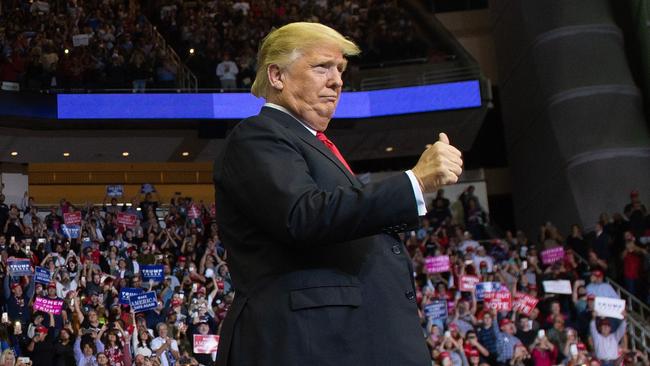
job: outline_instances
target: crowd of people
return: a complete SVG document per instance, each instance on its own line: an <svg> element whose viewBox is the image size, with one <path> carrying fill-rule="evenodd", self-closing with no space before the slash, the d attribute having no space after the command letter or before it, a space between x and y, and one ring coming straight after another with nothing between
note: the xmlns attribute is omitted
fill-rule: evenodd
<svg viewBox="0 0 650 366"><path fill-rule="evenodd" d="M147 22L137 1L109 0L100 2L79 0L59 1L38 0L34 1L14 0L3 2L0 14L0 81L17 85L22 90L131 89L135 92L142 92L148 87L175 88L177 68L165 49L156 42L155 31Z"/></svg>
<svg viewBox="0 0 650 366"><path fill-rule="evenodd" d="M294 21L318 21L331 26L353 39L364 50L360 60L352 60L349 78L353 78L358 65L433 56L436 61L446 54L426 43L417 31L410 16L396 1L348 0L297 0L282 2L264 0L246 1L196 1L170 0L141 2L121 0L111 0L100 2L79 0L61 1L39 0L35 1L13 0L2 3L0 15L0 82L11 83L21 90L130 89L134 92L142 92L149 88L172 88L176 86L177 66L164 46L158 43L153 32L160 32L166 41L181 55L187 55L185 62L197 77L200 87L225 89L250 88L255 77L256 53L259 42L272 28ZM157 26L150 26L149 19Z"/></svg>
<svg viewBox="0 0 650 366"><path fill-rule="evenodd" d="M195 335L216 335L235 294L227 266L227 255L219 239L214 207L176 194L166 205L154 191L135 196L127 205L118 204L118 198L107 198L102 204L77 207L64 199L42 213L27 192L21 203L7 205L0 194L0 240L3 316L0 325L0 365L121 365L213 365L216 354L195 349ZM647 253L648 214L635 191L621 216L623 221L599 221L595 234L582 238L577 228L565 240L550 222L543 226L539 241L529 240L523 232L507 233L504 239L486 237L487 215L470 187L452 204L440 190L419 230L403 234L404 243L411 255L415 272L416 298L420 311L423 336L430 349L433 365L648 365L648 355L628 346L625 311L621 317L601 317L594 308L595 298L619 296L603 277L621 275L640 297L650 269L650 257ZM157 294L155 308L138 312L131 303L122 301L123 291L136 289ZM639 257L637 282L628 282L627 271L617 273L611 257L618 256L626 269L632 255ZM570 294L556 294L546 287L545 281L570 280ZM143 267L160 264L164 275L162 281L144 280ZM32 274L13 275L11 260L28 260ZM562 256L547 264L543 251L564 246ZM427 258L437 258L448 256L448 268L431 269ZM494 301L490 293L509 292L511 307ZM611 238L605 242L609 257L602 257L597 241L602 239L601 229ZM60 310L34 309L35 302L61 303ZM76 215L80 216L79 231L73 235L67 222ZM37 281L36 267L47 269L49 279ZM522 295L533 302L526 306L512 306ZM585 254L588 264L578 261L574 253ZM498 289L483 288L481 283L498 283ZM122 221L124 214L134 218L129 224ZM471 277L477 279L472 286L464 282Z"/></svg>
<svg viewBox="0 0 650 366"><path fill-rule="evenodd" d="M180 54L188 55L191 48L193 52L186 61L204 87L234 88L249 88L254 80L257 49L261 39L274 27L297 21L313 21L328 25L354 40L363 51L360 60L353 60L353 63L373 63L422 57L426 57L431 47L419 35L408 12L395 1L349 0L303 0L281 1L258 0L246 1L205 1L164 0L159 6L152 7L158 12L152 18L159 30ZM230 66L228 72L223 72L224 63L235 62L237 68Z"/></svg>

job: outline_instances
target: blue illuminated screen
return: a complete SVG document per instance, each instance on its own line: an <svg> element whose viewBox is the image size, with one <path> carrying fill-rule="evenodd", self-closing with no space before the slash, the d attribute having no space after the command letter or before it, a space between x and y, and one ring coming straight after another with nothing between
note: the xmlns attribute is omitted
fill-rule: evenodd
<svg viewBox="0 0 650 366"><path fill-rule="evenodd" d="M59 119L241 119L257 114L264 103L263 99L257 98L249 93L179 94L58 94L57 99L57 113ZM364 118L479 107L481 103L480 85L478 80L360 92L343 92L334 118Z"/></svg>

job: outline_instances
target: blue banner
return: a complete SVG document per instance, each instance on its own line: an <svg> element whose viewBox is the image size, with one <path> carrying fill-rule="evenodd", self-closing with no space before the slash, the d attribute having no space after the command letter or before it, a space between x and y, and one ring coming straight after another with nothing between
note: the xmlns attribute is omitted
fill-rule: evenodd
<svg viewBox="0 0 650 366"><path fill-rule="evenodd" d="M31 264L29 259L23 258L8 258L7 263L8 271L10 276L32 276L33 274Z"/></svg>
<svg viewBox="0 0 650 366"><path fill-rule="evenodd" d="M164 278L163 269L163 265L162 264L158 265L145 265L141 266L140 271L142 278L142 282L148 282L149 280L153 280L156 282L162 282Z"/></svg>
<svg viewBox="0 0 650 366"><path fill-rule="evenodd" d="M123 194L123 185L108 185L107 188L107 196L110 197L121 197Z"/></svg>
<svg viewBox="0 0 650 366"><path fill-rule="evenodd" d="M138 295L143 293L144 291L143 289L139 288L123 288L120 290L119 299L119 303L121 304L130 305L129 298L132 296Z"/></svg>
<svg viewBox="0 0 650 366"><path fill-rule="evenodd" d="M74 239L79 238L80 232L80 226L78 225L67 225L63 224L61 228L62 231L65 236L70 239Z"/></svg>
<svg viewBox="0 0 650 366"><path fill-rule="evenodd" d="M476 299L481 302L484 298L486 292L494 292L498 291L501 287L501 284L498 282L481 282L476 285Z"/></svg>
<svg viewBox="0 0 650 366"><path fill-rule="evenodd" d="M433 300L433 302L424 306L424 310L425 316L431 320L437 320L446 319L448 315L447 310L447 300Z"/></svg>
<svg viewBox="0 0 650 366"><path fill-rule="evenodd" d="M48 269L38 266L36 267L35 268L35 275L34 279L35 283L40 283L46 285L51 281L50 271Z"/></svg>
<svg viewBox="0 0 650 366"><path fill-rule="evenodd" d="M140 294L134 295L129 297L129 301L131 308L135 313L142 312L154 309L157 307L157 302L158 302L156 294L153 290L149 292L147 292Z"/></svg>

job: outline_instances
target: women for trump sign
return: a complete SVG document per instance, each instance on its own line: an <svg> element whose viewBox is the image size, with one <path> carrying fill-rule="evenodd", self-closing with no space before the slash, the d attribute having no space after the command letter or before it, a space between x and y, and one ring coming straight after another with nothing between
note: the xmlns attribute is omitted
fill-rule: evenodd
<svg viewBox="0 0 650 366"><path fill-rule="evenodd" d="M428 273L433 273L448 272L450 269L450 263L449 256L445 255L430 257L425 258L425 267Z"/></svg>

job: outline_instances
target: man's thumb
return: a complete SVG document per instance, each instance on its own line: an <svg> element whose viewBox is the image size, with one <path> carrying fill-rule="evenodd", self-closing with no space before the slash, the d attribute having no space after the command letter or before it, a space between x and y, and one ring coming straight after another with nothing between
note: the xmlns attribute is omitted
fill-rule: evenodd
<svg viewBox="0 0 650 366"><path fill-rule="evenodd" d="M439 136L439 141L445 143L445 144L449 144L449 140L448 136L444 133L440 133Z"/></svg>

